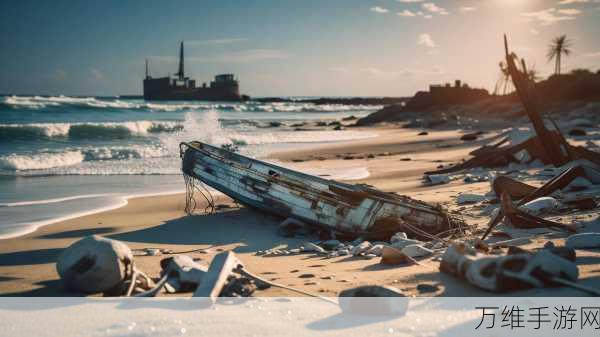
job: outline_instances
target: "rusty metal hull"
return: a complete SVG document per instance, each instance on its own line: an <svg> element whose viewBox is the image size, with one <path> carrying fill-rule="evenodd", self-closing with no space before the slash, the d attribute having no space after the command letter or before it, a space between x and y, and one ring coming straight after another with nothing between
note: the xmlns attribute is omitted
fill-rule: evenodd
<svg viewBox="0 0 600 337"><path fill-rule="evenodd" d="M182 143L182 169L185 174L197 179L229 196L240 203L277 215L294 218L310 224L326 228L340 234L373 238L387 238L397 232L403 231L414 237L424 238L428 235L446 231L453 227L453 221L440 208L407 197L375 190L362 185L351 185L321 178L284 168L199 142Z"/></svg>

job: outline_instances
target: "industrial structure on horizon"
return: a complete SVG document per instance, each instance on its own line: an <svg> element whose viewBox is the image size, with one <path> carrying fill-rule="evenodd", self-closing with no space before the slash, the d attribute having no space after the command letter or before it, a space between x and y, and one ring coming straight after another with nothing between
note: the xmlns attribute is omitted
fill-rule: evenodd
<svg viewBox="0 0 600 337"><path fill-rule="evenodd" d="M168 76L166 77L154 78L149 75L148 62L146 58L146 70L145 77L143 81L143 96L145 100L194 100L217 101L241 101L243 98L239 91L239 84L233 74L224 74L216 75L213 81L208 85L204 82L201 87L196 87L196 81L185 76L184 71L184 45L182 40L180 47L178 70L174 77Z"/></svg>

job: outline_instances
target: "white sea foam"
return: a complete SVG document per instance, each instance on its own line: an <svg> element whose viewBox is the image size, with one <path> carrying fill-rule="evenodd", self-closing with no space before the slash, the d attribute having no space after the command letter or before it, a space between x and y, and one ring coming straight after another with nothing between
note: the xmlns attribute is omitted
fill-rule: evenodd
<svg viewBox="0 0 600 337"><path fill-rule="evenodd" d="M260 103L256 102L234 103L185 103L181 104L169 103L148 103L140 101L127 101L119 99L103 99L91 97L71 97L62 95L49 97L35 96L6 96L0 101L0 105L15 108L42 109L48 107L77 107L84 108L134 110L147 110L161 112L170 112L190 110L206 110L215 109L228 111L247 112L329 112L352 111L372 111L380 109L383 106L367 105L353 105L325 104L319 105L311 103L287 102Z"/></svg>
<svg viewBox="0 0 600 337"><path fill-rule="evenodd" d="M0 168L6 170L39 170L74 165L83 162L85 156L79 151L63 151L65 152L51 153L39 153L31 155L25 154L18 155L16 154L0 157Z"/></svg>
<svg viewBox="0 0 600 337"><path fill-rule="evenodd" d="M27 139L60 137L87 138L120 138L130 136L145 136L152 133L169 132L173 132L181 129L184 127L181 122L173 121L157 121L144 120L140 121L114 122L88 123L41 123L19 124L0 124L0 131L5 136L0 138L10 138Z"/></svg>

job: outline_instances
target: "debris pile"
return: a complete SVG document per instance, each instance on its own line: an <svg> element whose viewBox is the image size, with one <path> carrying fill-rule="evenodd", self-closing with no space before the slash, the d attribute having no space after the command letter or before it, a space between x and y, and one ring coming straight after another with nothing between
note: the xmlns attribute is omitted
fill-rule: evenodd
<svg viewBox="0 0 600 337"><path fill-rule="evenodd" d="M561 285L560 281L577 282L579 274L577 266L574 262L575 258L575 251L550 247L533 252L520 249L509 249L506 254L502 253L495 255L487 254L484 249L478 249L466 243L450 245L444 254L439 268L443 272L465 280L476 287L489 291L504 292L540 287L548 287Z"/></svg>

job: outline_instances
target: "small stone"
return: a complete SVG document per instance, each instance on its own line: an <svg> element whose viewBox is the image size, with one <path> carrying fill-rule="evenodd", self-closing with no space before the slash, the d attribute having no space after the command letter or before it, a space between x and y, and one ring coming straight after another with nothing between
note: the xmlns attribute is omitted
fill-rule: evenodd
<svg viewBox="0 0 600 337"><path fill-rule="evenodd" d="M335 277L335 275L331 274L333 275L329 275L321 277L321 279L328 280L333 280Z"/></svg>
<svg viewBox="0 0 600 337"><path fill-rule="evenodd" d="M435 284L418 284L416 288L419 293L430 293L437 292L439 289L439 285Z"/></svg>
<svg viewBox="0 0 600 337"><path fill-rule="evenodd" d="M400 240L406 240L407 238L407 234L404 232L398 232L392 236L390 240L391 243L393 243Z"/></svg>
<svg viewBox="0 0 600 337"><path fill-rule="evenodd" d="M364 258L369 260L374 258L378 257L377 255L373 254L366 254L365 253Z"/></svg>
<svg viewBox="0 0 600 337"><path fill-rule="evenodd" d="M303 244L303 251L305 252L309 252L324 253L325 251L326 250L316 244L309 242L307 242Z"/></svg>
<svg viewBox="0 0 600 337"><path fill-rule="evenodd" d="M339 256L345 256L350 255L350 251L347 249L342 249L338 251L337 252Z"/></svg>
<svg viewBox="0 0 600 337"><path fill-rule="evenodd" d="M304 285L318 285L319 283L315 281L312 281L304 283Z"/></svg>
<svg viewBox="0 0 600 337"><path fill-rule="evenodd" d="M418 240L409 239L406 239L402 240L398 240L392 243L391 246L397 249L402 249L410 245L418 245L423 244L423 242Z"/></svg>
<svg viewBox="0 0 600 337"><path fill-rule="evenodd" d="M402 248L401 252L406 255L414 258L419 257L429 256L429 255L433 254L433 251L422 246L418 244L413 244Z"/></svg>
<svg viewBox="0 0 600 337"><path fill-rule="evenodd" d="M367 254L371 254L377 256L381 256L381 255L383 248L384 245L382 244L376 244L378 245L374 245L365 253Z"/></svg>
<svg viewBox="0 0 600 337"><path fill-rule="evenodd" d="M315 276L314 274L306 273L307 274L302 274L297 277L299 278L314 278Z"/></svg>
<svg viewBox="0 0 600 337"><path fill-rule="evenodd" d="M326 250L333 250L342 243L338 240L329 240L327 241L321 242L319 246Z"/></svg>
<svg viewBox="0 0 600 337"><path fill-rule="evenodd" d="M368 241L364 241L352 249L352 255L356 256L367 252L371 247L371 243Z"/></svg>

